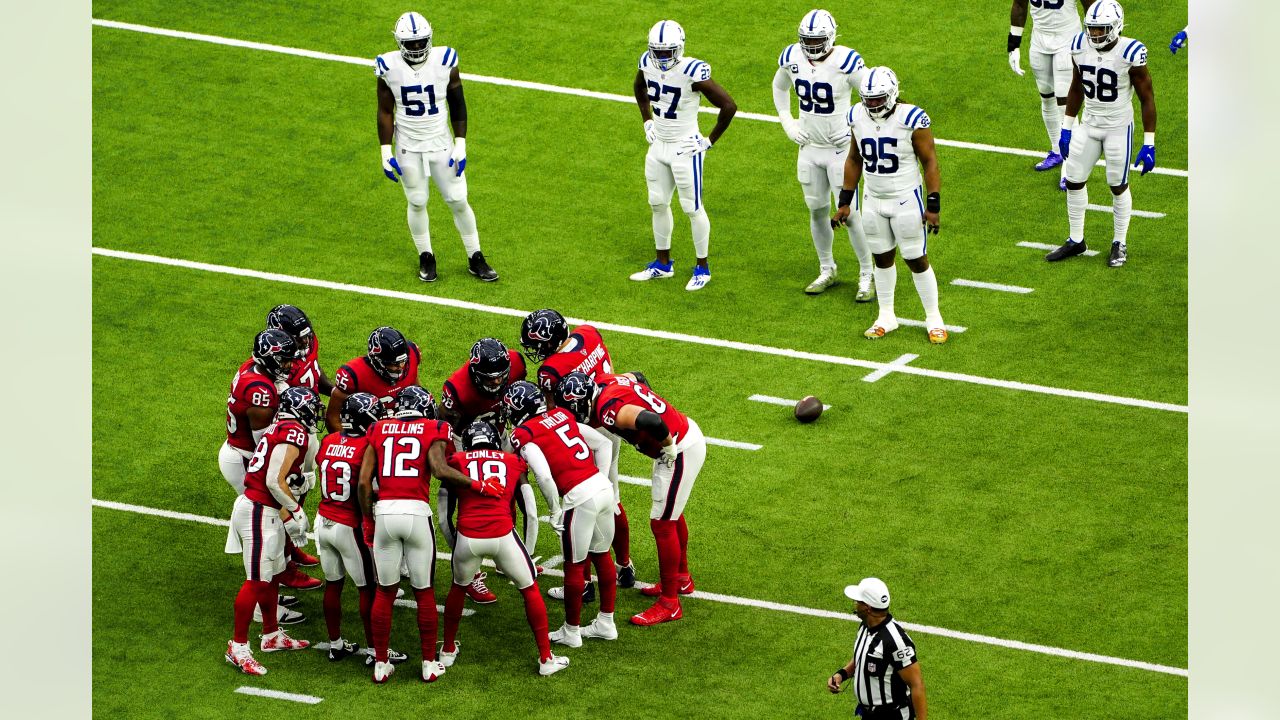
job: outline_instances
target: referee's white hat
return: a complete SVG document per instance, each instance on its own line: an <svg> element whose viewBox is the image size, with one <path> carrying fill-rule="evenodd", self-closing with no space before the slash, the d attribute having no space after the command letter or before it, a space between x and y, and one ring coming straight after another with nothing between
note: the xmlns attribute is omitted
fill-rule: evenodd
<svg viewBox="0 0 1280 720"><path fill-rule="evenodd" d="M863 602L874 609L886 609L890 603L890 594L886 584L878 578L870 577L862 580L859 584L846 586L843 593L850 599Z"/></svg>

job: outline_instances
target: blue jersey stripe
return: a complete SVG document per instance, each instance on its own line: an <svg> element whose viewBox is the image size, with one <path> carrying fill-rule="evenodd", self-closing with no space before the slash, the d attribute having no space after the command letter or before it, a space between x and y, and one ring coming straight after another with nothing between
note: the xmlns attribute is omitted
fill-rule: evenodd
<svg viewBox="0 0 1280 720"><path fill-rule="evenodd" d="M785 52L785 62L790 62L790 58L793 50L795 46L793 45L788 46Z"/></svg>
<svg viewBox="0 0 1280 720"><path fill-rule="evenodd" d="M785 50L780 53L778 60L778 63L781 68L785 64L785 60L786 50Z"/></svg>
<svg viewBox="0 0 1280 720"><path fill-rule="evenodd" d="M914 107L908 114L906 118L906 125L909 127L913 126L915 121L923 111L918 107Z"/></svg>
<svg viewBox="0 0 1280 720"><path fill-rule="evenodd" d="M378 67L383 72L388 72L389 68L384 60L380 55L376 59L376 63Z"/></svg>

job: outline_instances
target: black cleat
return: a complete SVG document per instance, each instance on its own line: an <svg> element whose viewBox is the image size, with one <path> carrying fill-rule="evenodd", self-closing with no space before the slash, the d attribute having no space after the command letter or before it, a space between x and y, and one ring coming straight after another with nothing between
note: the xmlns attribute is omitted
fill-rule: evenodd
<svg viewBox="0 0 1280 720"><path fill-rule="evenodd" d="M424 252L419 255L419 260L420 266L418 276L421 281L428 282L433 282L437 280L436 261L433 254L429 252Z"/></svg>
<svg viewBox="0 0 1280 720"><path fill-rule="evenodd" d="M1114 268L1124 266L1127 260L1127 246L1115 240L1112 244L1107 266Z"/></svg>
<svg viewBox="0 0 1280 720"><path fill-rule="evenodd" d="M469 263L469 273L486 282L498 281L499 275L488 265L481 251L478 251L471 256Z"/></svg>
<svg viewBox="0 0 1280 720"><path fill-rule="evenodd" d="M288 608L295 607L301 600L296 596L280 594L278 597L278 605Z"/></svg>
<svg viewBox="0 0 1280 720"><path fill-rule="evenodd" d="M336 646L331 643L328 652L328 660L332 662L336 662L356 653L360 650L358 645L344 640L341 644Z"/></svg>
<svg viewBox="0 0 1280 720"><path fill-rule="evenodd" d="M404 662L408 659L407 655L397 651L392 648L388 648L388 659L391 664L400 664ZM364 662L365 666L370 667L374 665L376 659L375 650L371 647L367 647L361 652L365 653L365 658Z"/></svg>
<svg viewBox="0 0 1280 720"><path fill-rule="evenodd" d="M634 564L629 563L619 568L617 572L617 586L624 589L634 587L636 579Z"/></svg>
<svg viewBox="0 0 1280 720"><path fill-rule="evenodd" d="M1085 241L1075 242L1068 239L1063 245L1047 254L1045 257L1046 261L1053 262L1076 256L1084 253L1087 249Z"/></svg>

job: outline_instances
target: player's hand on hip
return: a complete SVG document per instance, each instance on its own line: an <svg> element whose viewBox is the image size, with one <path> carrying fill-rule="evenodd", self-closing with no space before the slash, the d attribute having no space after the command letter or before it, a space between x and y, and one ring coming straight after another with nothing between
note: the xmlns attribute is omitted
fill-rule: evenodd
<svg viewBox="0 0 1280 720"><path fill-rule="evenodd" d="M790 118L785 118L782 122L782 126L788 138L792 141L801 146L808 144L809 140L808 134L802 129L799 122Z"/></svg>
<svg viewBox="0 0 1280 720"><path fill-rule="evenodd" d="M387 178L395 182L399 182L398 177L403 174L395 158L391 145L381 145L382 161L382 169Z"/></svg>
<svg viewBox="0 0 1280 720"><path fill-rule="evenodd" d="M1185 29L1176 33L1172 39L1169 46L1170 52L1176 55L1177 51L1186 45L1188 39L1189 38Z"/></svg>
<svg viewBox="0 0 1280 720"><path fill-rule="evenodd" d="M1141 167L1141 175L1144 175L1151 171L1156 165L1155 146L1143 144L1141 147L1133 164L1134 168Z"/></svg>
<svg viewBox="0 0 1280 720"><path fill-rule="evenodd" d="M1017 75L1022 77L1025 73L1020 65L1020 49L1016 49L1009 52L1009 64L1012 70Z"/></svg>
<svg viewBox="0 0 1280 720"><path fill-rule="evenodd" d="M453 149L450 154L448 164L449 167L455 168L455 178L463 174L466 164L466 147L465 138L458 137L454 139Z"/></svg>
<svg viewBox="0 0 1280 720"><path fill-rule="evenodd" d="M682 149L676 153L679 156L696 154L705 152L711 148L712 144L710 140L698 134L692 136L682 144Z"/></svg>
<svg viewBox="0 0 1280 720"><path fill-rule="evenodd" d="M851 208L848 206L842 206L837 208L835 215L832 217L831 222L833 229L837 227L847 225L851 214Z"/></svg>
<svg viewBox="0 0 1280 720"><path fill-rule="evenodd" d="M828 678L827 687L831 693L836 694L841 692L841 686L842 682L838 674L833 674Z"/></svg>
<svg viewBox="0 0 1280 720"><path fill-rule="evenodd" d="M939 213L926 210L924 214L924 222L927 235L929 233L935 234L939 233L940 221Z"/></svg>
<svg viewBox="0 0 1280 720"><path fill-rule="evenodd" d="M1060 136L1058 144L1059 149L1059 153L1065 160L1069 155L1069 151L1072 135L1072 131L1064 128L1060 130Z"/></svg>
<svg viewBox="0 0 1280 720"><path fill-rule="evenodd" d="M652 144L656 139L656 132L654 120L650 119L644 121L643 130L644 128L644 133L647 143Z"/></svg>

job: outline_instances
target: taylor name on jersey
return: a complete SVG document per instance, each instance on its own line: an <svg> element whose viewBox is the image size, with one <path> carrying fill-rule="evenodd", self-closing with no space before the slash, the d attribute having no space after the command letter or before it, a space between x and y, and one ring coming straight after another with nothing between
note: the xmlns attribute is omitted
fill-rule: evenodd
<svg viewBox="0 0 1280 720"><path fill-rule="evenodd" d="M825 59L816 63L808 58L799 43L793 43L783 50L777 64L789 74L792 89L798 100L801 127L810 139L808 144L821 147L844 148L850 140L849 125L844 121L850 106L850 99L864 74L865 64L861 55L855 50L844 46L835 45Z"/></svg>
<svg viewBox="0 0 1280 720"><path fill-rule="evenodd" d="M450 149L452 145L448 122L446 91L452 69L458 65L458 53L449 46L437 46L432 48L424 62L416 66L407 63L399 50L381 54L375 60L375 75L386 83L396 100L395 138L398 149L418 152L436 152Z"/></svg>

